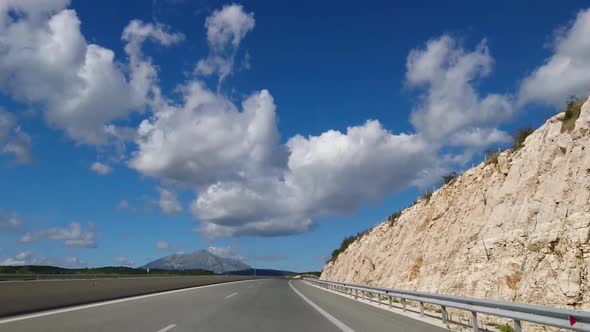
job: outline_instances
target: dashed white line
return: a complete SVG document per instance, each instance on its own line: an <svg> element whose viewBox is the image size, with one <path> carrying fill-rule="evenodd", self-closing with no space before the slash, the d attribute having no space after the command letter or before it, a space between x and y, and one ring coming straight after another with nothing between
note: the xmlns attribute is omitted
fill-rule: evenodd
<svg viewBox="0 0 590 332"><path fill-rule="evenodd" d="M317 311L321 314L342 331L345 332L354 332L354 330L342 322L337 319L310 300L299 291L292 285L291 281L289 281L289 285L296 294L298 295L311 306Z"/></svg>
<svg viewBox="0 0 590 332"><path fill-rule="evenodd" d="M247 287L249 288L253 288L255 286L252 285L250 286Z"/></svg>
<svg viewBox="0 0 590 332"><path fill-rule="evenodd" d="M233 293L225 297L225 299L228 299L238 294L236 291L235 293Z"/></svg>
<svg viewBox="0 0 590 332"><path fill-rule="evenodd" d="M170 330L174 328L175 326L176 328L176 324L172 324L164 328L157 331L158 332L165 332Z"/></svg>

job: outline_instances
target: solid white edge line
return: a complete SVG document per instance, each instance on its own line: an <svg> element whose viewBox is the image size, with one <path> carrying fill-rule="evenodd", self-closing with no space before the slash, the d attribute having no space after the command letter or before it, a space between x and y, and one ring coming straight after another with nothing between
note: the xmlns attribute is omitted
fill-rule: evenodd
<svg viewBox="0 0 590 332"><path fill-rule="evenodd" d="M164 328L157 331L158 332L165 332L170 330L174 328L175 326L176 328L176 324L172 324Z"/></svg>
<svg viewBox="0 0 590 332"><path fill-rule="evenodd" d="M225 297L225 299L228 299L238 294L238 292L234 292L236 293L233 293Z"/></svg>
<svg viewBox="0 0 590 332"><path fill-rule="evenodd" d="M213 287L236 283L256 281L257 280L242 280L240 281L235 281L215 284L198 286L174 290L142 295L135 296L119 299L100 302L89 304L70 307L59 309L44 311L37 313L22 315L4 319L0 319L0 324L8 323L23 320L40 317L74 311L86 309L101 306L123 302L136 300L158 296L194 290L204 288Z"/></svg>
<svg viewBox="0 0 590 332"><path fill-rule="evenodd" d="M437 319L436 321L431 320L428 316L424 317L421 317L418 312L410 312L412 311L403 312L401 307L395 306L392 308L390 308L386 305L379 306L378 303L370 302L366 300L362 300L360 296L357 300L352 296L348 295L332 290L327 289L314 284L307 281L302 281L310 287L314 287L322 291L330 293L370 306L398 315L406 317L415 320L441 328L448 330L448 326L442 323L442 321Z"/></svg>
<svg viewBox="0 0 590 332"><path fill-rule="evenodd" d="M338 327L341 331L346 332L354 332L354 330L327 312L310 300L299 291L292 285L291 281L289 281L289 284L293 291L312 307L326 318L333 324Z"/></svg>

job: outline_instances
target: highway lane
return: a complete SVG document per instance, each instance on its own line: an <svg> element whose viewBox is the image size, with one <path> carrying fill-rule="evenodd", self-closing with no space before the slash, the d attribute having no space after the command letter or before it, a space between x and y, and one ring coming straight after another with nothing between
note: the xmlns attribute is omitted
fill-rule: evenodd
<svg viewBox="0 0 590 332"><path fill-rule="evenodd" d="M110 278L84 279L58 280L54 279L30 281L0 281L0 317L6 317L40 311L108 300L190 287L242 280L252 279L252 276L169 276L133 277Z"/></svg>
<svg viewBox="0 0 590 332"><path fill-rule="evenodd" d="M89 305L0 320L0 331L62 331L66 332L77 331L91 332L102 331L143 331L166 332L199 331L336 331L397 331L424 332L445 331L439 328L351 300L308 285L300 281L291 281L280 279L264 279L214 285Z"/></svg>

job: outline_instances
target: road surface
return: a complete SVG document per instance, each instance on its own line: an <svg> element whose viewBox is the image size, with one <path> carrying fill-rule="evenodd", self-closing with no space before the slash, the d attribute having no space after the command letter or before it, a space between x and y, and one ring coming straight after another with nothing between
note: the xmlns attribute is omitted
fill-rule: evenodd
<svg viewBox="0 0 590 332"><path fill-rule="evenodd" d="M309 285L301 281L291 281L283 279L265 279L213 285L117 300L9 318L0 319L0 331L22 332L41 331L83 332L112 331L170 332L201 331L295 331L299 332L324 331L328 332L377 331L439 332L443 329L346 298Z"/></svg>

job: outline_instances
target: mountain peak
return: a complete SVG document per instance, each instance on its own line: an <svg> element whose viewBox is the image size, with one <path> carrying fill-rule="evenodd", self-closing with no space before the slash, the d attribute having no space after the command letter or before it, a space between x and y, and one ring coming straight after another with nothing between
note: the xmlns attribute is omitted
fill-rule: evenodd
<svg viewBox="0 0 590 332"><path fill-rule="evenodd" d="M145 268L175 270L186 270L199 269L208 270L218 274L231 271L250 269L251 267L238 259L230 258L226 258L215 255L209 251L204 249L189 253L178 253L166 256L148 263L142 267Z"/></svg>

